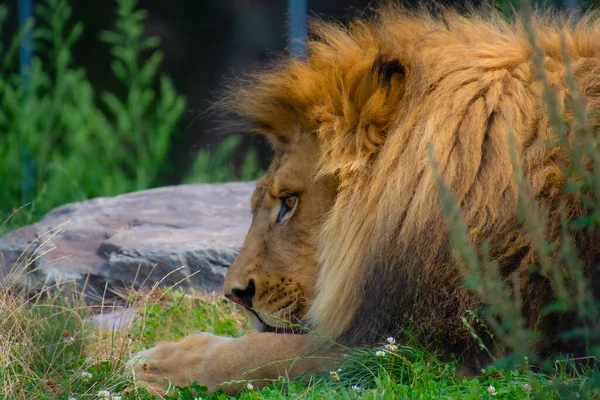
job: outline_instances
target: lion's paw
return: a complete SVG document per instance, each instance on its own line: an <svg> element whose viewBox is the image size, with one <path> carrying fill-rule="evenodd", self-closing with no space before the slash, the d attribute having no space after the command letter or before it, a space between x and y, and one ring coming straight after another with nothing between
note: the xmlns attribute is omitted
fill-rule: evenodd
<svg viewBox="0 0 600 400"><path fill-rule="evenodd" d="M215 379L211 370L211 363L218 363L218 357L214 357L216 349L227 342L234 339L221 337L206 333L202 333L186 337L179 341L162 343L150 349L135 353L125 365L125 375L131 377L136 385L148 388L157 393L166 393L171 386L185 386L195 381L208 387L211 391L221 382Z"/></svg>

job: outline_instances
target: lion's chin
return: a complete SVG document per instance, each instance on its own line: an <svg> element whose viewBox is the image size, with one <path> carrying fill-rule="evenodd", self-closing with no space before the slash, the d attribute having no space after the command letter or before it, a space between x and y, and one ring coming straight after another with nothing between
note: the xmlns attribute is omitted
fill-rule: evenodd
<svg viewBox="0 0 600 400"><path fill-rule="evenodd" d="M274 327L264 322L260 317L257 312L253 310L245 309L245 311L251 322L254 328L257 332L264 333L289 334L303 334L308 332L300 326L278 326Z"/></svg>

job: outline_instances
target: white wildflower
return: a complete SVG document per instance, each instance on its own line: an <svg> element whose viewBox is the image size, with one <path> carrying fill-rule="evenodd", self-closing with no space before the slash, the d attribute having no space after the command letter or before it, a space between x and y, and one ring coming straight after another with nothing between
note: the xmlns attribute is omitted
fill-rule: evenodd
<svg viewBox="0 0 600 400"><path fill-rule="evenodd" d="M330 377L332 381L340 381L340 378L338 372L334 371L330 371Z"/></svg>
<svg viewBox="0 0 600 400"><path fill-rule="evenodd" d="M381 350L379 350L375 352L375 355L379 357L384 357L386 355L385 351Z"/></svg>
<svg viewBox="0 0 600 400"><path fill-rule="evenodd" d="M253 387L252 383L247 383L246 388L246 389L250 391L254 389L254 385Z"/></svg>
<svg viewBox="0 0 600 400"><path fill-rule="evenodd" d="M487 391L490 395L495 396L496 396L497 393L495 387L491 385L490 384L487 388Z"/></svg>
<svg viewBox="0 0 600 400"><path fill-rule="evenodd" d="M388 351L393 352L397 351L397 346L393 344L386 344L384 347L384 349Z"/></svg>
<svg viewBox="0 0 600 400"><path fill-rule="evenodd" d="M84 371L82 371L80 375L81 379L87 381L91 380L93 376L90 372Z"/></svg>
<svg viewBox="0 0 600 400"><path fill-rule="evenodd" d="M110 392L107 390L100 390L97 395L99 397L104 399L108 399L110 396Z"/></svg>
<svg viewBox="0 0 600 400"><path fill-rule="evenodd" d="M357 385L352 385L351 388L352 391L361 391L361 388Z"/></svg>
<svg viewBox="0 0 600 400"><path fill-rule="evenodd" d="M527 392L530 392L532 389L531 385L527 383L523 383L525 384L522 384L522 389Z"/></svg>
<svg viewBox="0 0 600 400"><path fill-rule="evenodd" d="M115 396L113 396L112 395L111 400L121 400L122 398L122 396L118 396L119 395Z"/></svg>
<svg viewBox="0 0 600 400"><path fill-rule="evenodd" d="M75 341L75 338L72 336L67 336L63 338L63 342L67 344L69 344Z"/></svg>
<svg viewBox="0 0 600 400"><path fill-rule="evenodd" d="M77 398L75 397L70 397L69 400L77 400Z"/></svg>
<svg viewBox="0 0 600 400"><path fill-rule="evenodd" d="M395 338L390 336L386 340L390 345L394 345L396 342Z"/></svg>

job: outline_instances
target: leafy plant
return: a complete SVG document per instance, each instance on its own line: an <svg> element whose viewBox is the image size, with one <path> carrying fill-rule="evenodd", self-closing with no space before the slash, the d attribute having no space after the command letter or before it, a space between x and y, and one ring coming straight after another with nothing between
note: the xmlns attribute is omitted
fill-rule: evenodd
<svg viewBox="0 0 600 400"><path fill-rule="evenodd" d="M123 86L124 97L106 91L98 92L87 79L84 69L73 64L71 53L83 30L82 22L70 23L72 9L66 0L46 0L36 7L37 22L34 29L30 23L25 29L33 29L37 55L24 74L19 75L15 55L19 39L18 35L4 54L0 68L0 143L0 179L2 186L0 193L0 222L16 209L30 202L29 212L20 211L8 222L13 226L28 222L60 204L100 196L108 196L146 188L153 184L169 148L169 141L185 108L185 101L175 90L167 77L159 76L159 89L154 89L163 55L157 50L158 39L143 37L143 21L148 13L136 9L136 0L118 0L116 28L101 35L101 39L112 46L112 71ZM7 16L7 5L0 5L0 26Z"/></svg>
<svg viewBox="0 0 600 400"><path fill-rule="evenodd" d="M234 135L223 140L216 148L213 152L206 150L201 150L198 154L195 163L185 179L185 183L211 183L237 180L246 181L257 179L262 172L259 165L258 153L253 148L245 154L242 166L238 173L235 169L232 160L234 153L240 144L240 138Z"/></svg>

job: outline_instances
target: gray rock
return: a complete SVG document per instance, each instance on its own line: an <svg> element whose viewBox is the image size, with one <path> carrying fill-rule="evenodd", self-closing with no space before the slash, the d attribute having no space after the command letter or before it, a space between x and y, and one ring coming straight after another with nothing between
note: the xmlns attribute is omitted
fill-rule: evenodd
<svg viewBox="0 0 600 400"><path fill-rule="evenodd" d="M148 288L154 285L195 287L210 291L220 291L228 267L238 254L251 221L250 197L255 184L251 182L204 185L184 185L147 190L108 198L101 198L65 205L51 211L38 223L18 229L0 238L0 279L4 285L17 283L31 291L59 282L72 281L92 300L103 300L117 298L131 288Z"/></svg>

